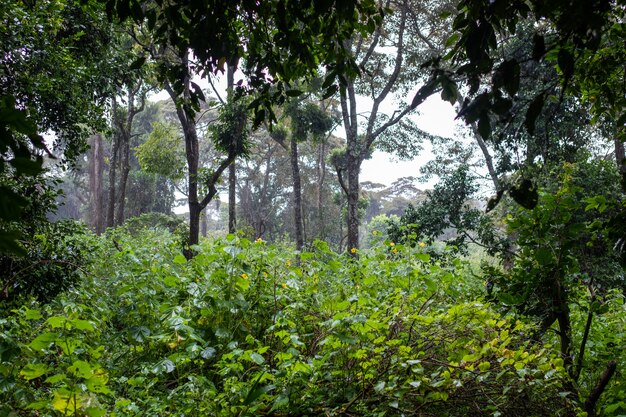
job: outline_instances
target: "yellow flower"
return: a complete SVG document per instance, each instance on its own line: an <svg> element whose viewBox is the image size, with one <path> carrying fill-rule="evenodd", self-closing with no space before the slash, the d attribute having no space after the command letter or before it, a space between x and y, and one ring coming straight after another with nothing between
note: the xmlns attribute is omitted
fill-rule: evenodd
<svg viewBox="0 0 626 417"><path fill-rule="evenodd" d="M282 283L282 288L286 288L285 289L287 288L287 284L286 283Z"/></svg>
<svg viewBox="0 0 626 417"><path fill-rule="evenodd" d="M394 247L395 245L395 243L394 242L390 242L389 245L390 247Z"/></svg>
<svg viewBox="0 0 626 417"><path fill-rule="evenodd" d="M268 277L268 273L267 272L263 272L264 277L267 278Z"/></svg>
<svg viewBox="0 0 626 417"><path fill-rule="evenodd" d="M420 241L419 246L423 248L424 246L425 248L426 244L425 242L421 242Z"/></svg>
<svg viewBox="0 0 626 417"><path fill-rule="evenodd" d="M350 252L354 254L357 252L357 249L353 247L354 248L351 248Z"/></svg>
<svg viewBox="0 0 626 417"><path fill-rule="evenodd" d="M398 252L398 251L395 247L392 251L392 253L397 254Z"/></svg>
<svg viewBox="0 0 626 417"><path fill-rule="evenodd" d="M265 241L260 237L256 239L255 242L257 244L263 244Z"/></svg>
<svg viewBox="0 0 626 417"><path fill-rule="evenodd" d="M241 277L245 280L249 279L249 278L248 274L244 273L240 275L242 276Z"/></svg>

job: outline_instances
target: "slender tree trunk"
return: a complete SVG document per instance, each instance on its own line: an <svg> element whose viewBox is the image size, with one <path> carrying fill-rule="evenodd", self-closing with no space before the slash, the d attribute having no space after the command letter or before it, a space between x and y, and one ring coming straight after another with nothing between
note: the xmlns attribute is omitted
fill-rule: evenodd
<svg viewBox="0 0 626 417"><path fill-rule="evenodd" d="M101 134L96 134L91 137L90 179L90 196L91 216L90 220L91 226L95 233L99 235L103 232L104 226L103 199L103 194L102 187L103 183L104 161L102 138Z"/></svg>
<svg viewBox="0 0 626 417"><path fill-rule="evenodd" d="M119 150L119 139L116 133L113 138L111 154L109 166L109 176L108 199L106 227L113 227L115 224L114 213L115 215L116 186L117 178L116 178Z"/></svg>
<svg viewBox="0 0 626 417"><path fill-rule="evenodd" d="M204 207L206 209L202 210L201 217L200 232L203 237L207 237L208 222L207 218L208 212L208 207Z"/></svg>
<svg viewBox="0 0 626 417"><path fill-rule="evenodd" d="M622 188L626 193L626 154L624 144L621 140L615 138L614 142L616 163L621 177Z"/></svg>
<svg viewBox="0 0 626 417"><path fill-rule="evenodd" d="M488 171L496 192L500 191L500 186L498 177L495 169L493 164L493 160L486 143L479 132L477 126L473 123L472 127L475 138L480 148L484 158Z"/></svg>
<svg viewBox="0 0 626 417"><path fill-rule="evenodd" d="M346 152L346 161L347 183L345 189L346 193L348 210L347 215L347 244L346 248L350 254L355 255L350 249L358 249L359 245L359 220L358 211L359 189L359 174L362 150L358 135L357 110L356 95L353 81L349 80L346 88L341 93L341 104L345 130L347 147Z"/></svg>
<svg viewBox="0 0 626 417"><path fill-rule="evenodd" d="M297 141L292 138L290 145L290 158L292 174L293 190L293 198L294 202L293 206L294 214L294 231L296 243L296 247L298 251L301 251L303 247L302 213L302 206L301 183L300 173L298 159L298 148Z"/></svg>
<svg viewBox="0 0 626 417"><path fill-rule="evenodd" d="M229 205L228 209L229 215L228 228L228 232L232 234L236 232L236 185L237 181L236 174L236 163L234 160L229 167Z"/></svg>
<svg viewBox="0 0 626 417"><path fill-rule="evenodd" d="M232 234L236 232L236 185L237 181L236 164L234 160L229 167L229 212L228 231ZM228 99L229 101L233 99L234 75L235 68L228 64L227 71L227 79Z"/></svg>
<svg viewBox="0 0 626 417"><path fill-rule="evenodd" d="M181 105L177 95L170 84L166 82L164 86L171 98L176 104L176 112L183 130L183 134L185 142L185 150L188 172L188 189L189 225L189 237L188 241L189 247L198 244L200 231L200 216L201 212L213 199L217 193L216 185L223 173L235 159L235 154L231 148L228 156L224 159L211 175L206 184L208 190L206 195L200 201L198 186L199 152L199 141L197 132L196 121L193 115L185 110L186 106ZM183 102L189 102L190 98L190 79L188 75L184 81ZM187 247L184 251L185 256L190 260L194 255L194 251ZM183 66L188 66L188 52L181 57Z"/></svg>
<svg viewBox="0 0 626 417"><path fill-rule="evenodd" d="M318 176L317 191L317 206L318 228L317 234L318 238L323 239L325 238L325 227L324 212L323 191L323 187L326 175L325 144L324 142L321 142L318 147L318 161L317 172Z"/></svg>
<svg viewBox="0 0 626 417"><path fill-rule="evenodd" d="M115 225L118 226L124 223L125 217L125 205L127 184L130 168L130 160L129 156L130 152L130 140L128 132L123 132L121 136L122 142L119 150L120 164L120 173L119 184L117 192L117 211L115 217Z"/></svg>
<svg viewBox="0 0 626 417"><path fill-rule="evenodd" d="M350 156L350 150L348 150L348 165L347 169L348 173L348 193L347 197L348 203L348 213L347 226L348 230L347 243L347 250L350 251L359 247L359 196L360 192L359 187L359 180L360 162L358 157Z"/></svg>

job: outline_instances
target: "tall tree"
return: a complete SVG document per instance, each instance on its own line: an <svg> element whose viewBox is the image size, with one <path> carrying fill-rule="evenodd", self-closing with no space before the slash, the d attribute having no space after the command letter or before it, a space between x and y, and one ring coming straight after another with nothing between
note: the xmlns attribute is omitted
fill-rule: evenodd
<svg viewBox="0 0 626 417"><path fill-rule="evenodd" d="M133 126L136 115L143 111L145 107L147 90L145 84L142 80L138 80L133 83L128 83L124 92L126 104L126 108L119 108L118 98L114 98L112 109L112 123L114 130L112 152L110 164L108 211L107 225L110 227L114 225L121 225L125 219L126 190L130 168L131 138L133 134ZM117 179L117 168L119 168L119 179Z"/></svg>
<svg viewBox="0 0 626 417"><path fill-rule="evenodd" d="M404 117L414 110L420 102L400 103L390 117L381 110L382 104L393 99L395 93L401 94L412 88L425 74L419 72L416 67L407 65L407 60L420 63L433 54L432 48L437 44L437 39L441 39L445 21L436 22L427 17L440 13L445 6L437 3L432 10L424 10L417 2L404 0L387 2L383 4L394 12L386 16L382 24L370 36L356 35L346 43L361 70L361 77L357 80L348 79L341 89L340 101L343 124L346 136L346 148L343 167L338 167L347 174L344 182L348 207L347 222L348 229L347 248L359 248L359 175L362 162L370 155L377 142L385 139L393 141L395 132L403 121L402 130L410 130L413 135L408 145L415 147L419 139L427 136ZM372 101L367 110L363 111L362 102L358 98L360 93ZM358 119L365 116L365 123Z"/></svg>
<svg viewBox="0 0 626 417"><path fill-rule="evenodd" d="M290 121L291 131L289 137L289 145L283 140L279 142L289 152L293 187L292 191L294 222L294 232L297 250L302 250L304 243L304 231L302 193L302 189L299 158L298 153L298 144L306 141L309 136L318 141L330 130L333 125L333 119L327 114L315 103L294 99L289 102L285 110L285 115L289 117Z"/></svg>
<svg viewBox="0 0 626 417"><path fill-rule="evenodd" d="M102 135L98 134L93 134L90 140L89 177L89 190L90 202L89 202L91 217L89 222L94 231L99 234L104 231L105 222L104 209L103 192L102 188L103 184L104 164L104 149Z"/></svg>

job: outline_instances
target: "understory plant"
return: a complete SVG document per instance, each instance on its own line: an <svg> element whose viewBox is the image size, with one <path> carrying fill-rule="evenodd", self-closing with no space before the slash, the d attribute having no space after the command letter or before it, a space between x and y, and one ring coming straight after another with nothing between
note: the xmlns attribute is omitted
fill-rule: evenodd
<svg viewBox="0 0 626 417"><path fill-rule="evenodd" d="M6 313L0 326L0 416L183 416L312 416L327 415L376 416L575 415L577 402L565 389L567 377L562 359L551 345L530 341L534 326L496 311L477 294L475 279L460 259L430 258L427 246L404 246L388 240L354 258L332 252L323 241L298 256L289 249L231 235L223 239L205 240L193 248L198 254L189 262L180 251L180 243L166 231L146 229L133 237L118 232L114 243L103 235L81 284L45 305L32 302Z"/></svg>

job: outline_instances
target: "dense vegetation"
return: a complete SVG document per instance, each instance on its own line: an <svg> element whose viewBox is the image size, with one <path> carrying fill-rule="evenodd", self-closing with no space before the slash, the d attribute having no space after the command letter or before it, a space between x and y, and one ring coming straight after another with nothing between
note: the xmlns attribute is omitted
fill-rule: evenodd
<svg viewBox="0 0 626 417"><path fill-rule="evenodd" d="M626 31L623 1L517 0L350 1L22 0L0 3L0 405L0 416L494 416L626 416L626 279L626 179L624 73ZM380 149L405 160L419 156L428 145L434 157L417 172L388 186L360 181L362 164ZM453 105L468 127L452 137L439 137L419 128L414 114L434 93ZM430 191L419 190L418 180L439 179Z"/></svg>

